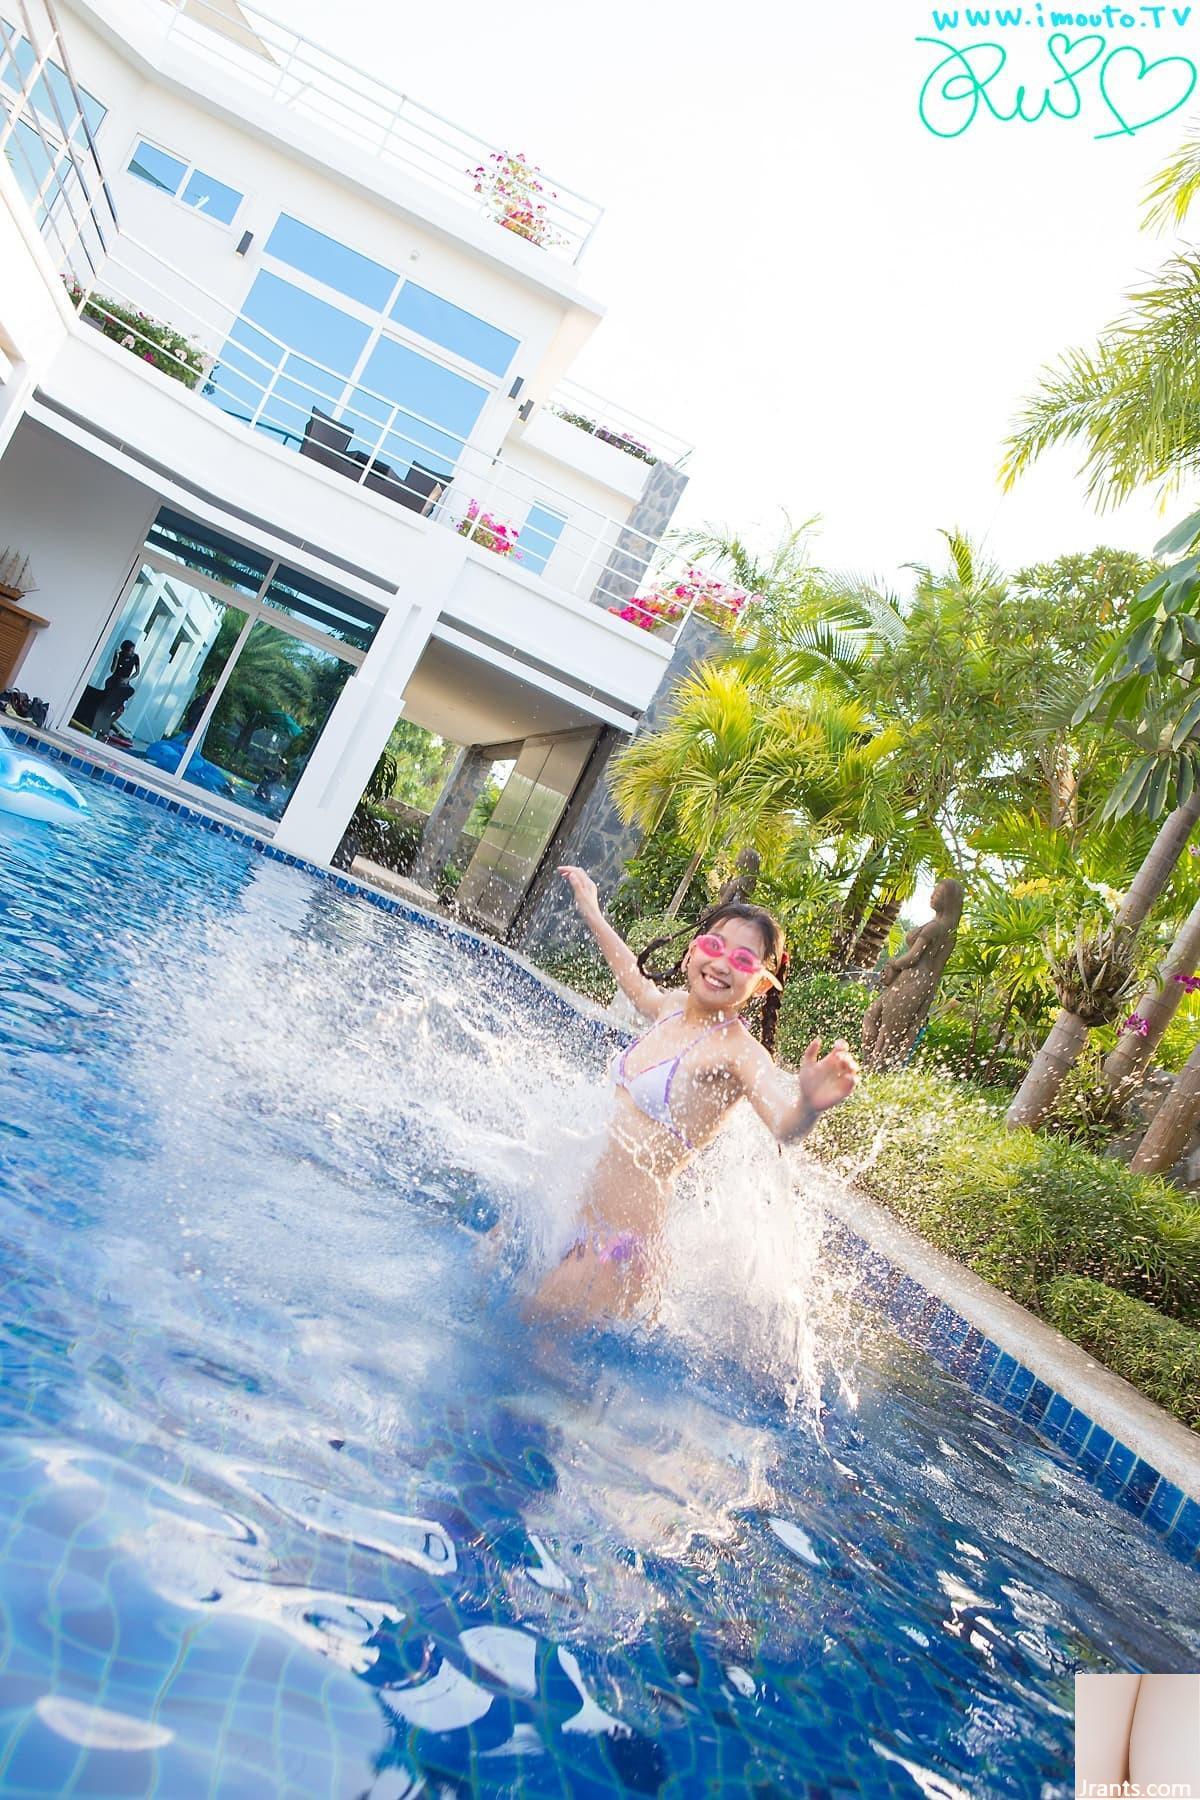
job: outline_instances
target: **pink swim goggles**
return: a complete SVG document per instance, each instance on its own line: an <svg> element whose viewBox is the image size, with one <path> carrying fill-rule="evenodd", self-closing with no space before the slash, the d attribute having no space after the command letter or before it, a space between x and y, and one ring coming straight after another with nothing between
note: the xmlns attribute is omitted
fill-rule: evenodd
<svg viewBox="0 0 1200 1800"><path fill-rule="evenodd" d="M704 933L692 940L688 950L699 950L705 957L716 958L724 955L731 968L740 973L765 977L778 990L782 990L782 983L766 966L757 954L745 946L728 946L724 938L718 933Z"/></svg>

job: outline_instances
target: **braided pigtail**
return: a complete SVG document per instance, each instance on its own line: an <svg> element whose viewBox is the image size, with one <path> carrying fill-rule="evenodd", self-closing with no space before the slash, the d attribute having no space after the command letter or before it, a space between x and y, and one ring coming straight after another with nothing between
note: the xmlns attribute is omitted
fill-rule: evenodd
<svg viewBox="0 0 1200 1800"><path fill-rule="evenodd" d="M685 950L681 951L673 966L666 970L654 970L647 965L656 951L685 937L690 941L704 927L684 925L678 932L661 936L651 941L637 956L637 967L640 974L657 983L671 984L682 975Z"/></svg>
<svg viewBox="0 0 1200 1800"><path fill-rule="evenodd" d="M790 966L790 956L786 949L781 951L775 973L781 985L778 989L770 987L763 1001L760 1023L760 1039L765 1049L773 1058L776 1048L779 1016Z"/></svg>

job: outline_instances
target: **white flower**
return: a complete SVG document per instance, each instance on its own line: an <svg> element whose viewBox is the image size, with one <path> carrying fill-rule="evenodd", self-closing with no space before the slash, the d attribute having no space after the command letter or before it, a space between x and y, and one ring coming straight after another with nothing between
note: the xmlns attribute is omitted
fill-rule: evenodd
<svg viewBox="0 0 1200 1800"><path fill-rule="evenodd" d="M122 347L131 348L135 348L135 339L133 335L127 333L121 340Z"/></svg>

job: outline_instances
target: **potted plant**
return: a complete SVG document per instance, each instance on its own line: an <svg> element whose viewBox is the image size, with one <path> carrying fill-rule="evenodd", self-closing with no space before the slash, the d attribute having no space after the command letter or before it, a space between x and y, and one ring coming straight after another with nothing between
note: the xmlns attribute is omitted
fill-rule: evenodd
<svg viewBox="0 0 1200 1800"><path fill-rule="evenodd" d="M691 609L725 630L734 626L746 605L754 598L751 594L697 568L689 568L683 576L670 580L660 580L659 586L618 606L612 606L607 610L646 631L655 631L677 622Z"/></svg>
<svg viewBox="0 0 1200 1800"><path fill-rule="evenodd" d="M515 560L521 560L521 553L516 546L520 534L514 527L498 520L488 512L481 512L476 500L470 499L465 516L457 521L455 528L458 533L498 555L511 557Z"/></svg>
<svg viewBox="0 0 1200 1800"><path fill-rule="evenodd" d="M538 197L547 191L539 178L541 171L524 153L491 152L487 162L467 172L474 178L474 192L484 196L489 215L506 229L542 247L554 247L568 240L549 223L547 205ZM556 199L558 195L552 191L549 198Z"/></svg>

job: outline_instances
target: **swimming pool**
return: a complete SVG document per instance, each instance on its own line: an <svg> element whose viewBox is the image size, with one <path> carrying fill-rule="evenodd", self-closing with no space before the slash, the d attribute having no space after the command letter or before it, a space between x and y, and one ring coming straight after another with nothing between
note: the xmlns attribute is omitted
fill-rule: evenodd
<svg viewBox="0 0 1200 1800"><path fill-rule="evenodd" d="M664 1322L651 1336L574 1340L520 1326L510 1272L479 1252L480 1228L506 1213L531 1246L553 1242L602 1120L601 1046L521 971L134 799L88 784L89 816L74 832L0 824L0 1369L0 1789L7 1794L372 1796L443 1795L1064 1796L1071 1790L1071 1683L1075 1669L1200 1667L1198 1581L1138 1524L1087 1488L1064 1456L892 1336L822 1247L818 1210L798 1217L750 1126L681 1209Z"/></svg>

